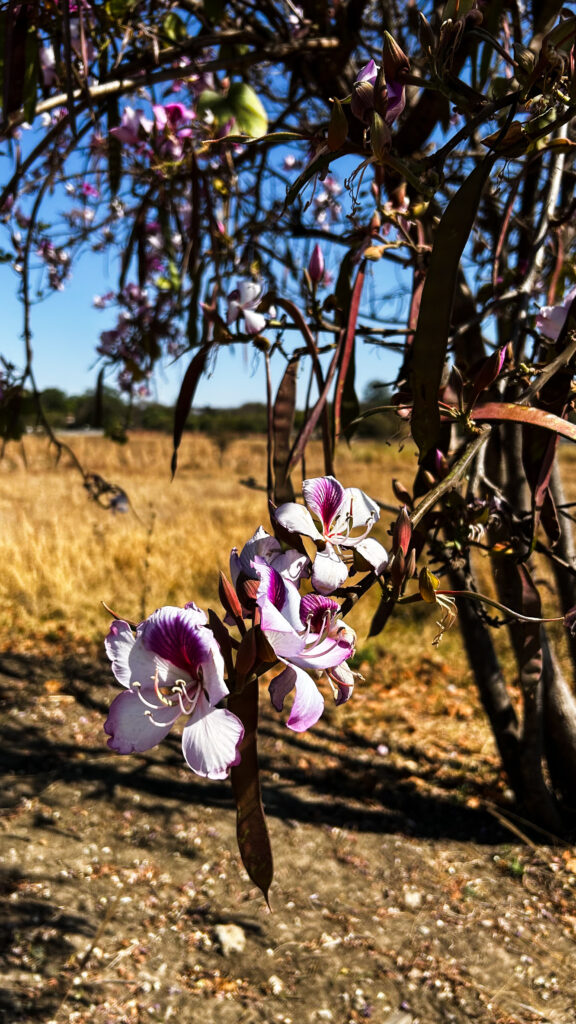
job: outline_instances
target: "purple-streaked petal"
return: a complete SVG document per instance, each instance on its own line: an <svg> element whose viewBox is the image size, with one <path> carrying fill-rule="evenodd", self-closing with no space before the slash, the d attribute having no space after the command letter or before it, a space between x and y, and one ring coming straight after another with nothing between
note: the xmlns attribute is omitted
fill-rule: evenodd
<svg viewBox="0 0 576 1024"><path fill-rule="evenodd" d="M139 681L143 687L151 686L156 668L153 656L143 648L141 643L137 642L135 637L128 623L122 620L117 620L112 623L105 641L106 652L112 664L112 670L116 679L122 686L129 687L133 681Z"/></svg>
<svg viewBox="0 0 576 1024"><path fill-rule="evenodd" d="M113 701L103 730L109 735L108 746L117 752L124 754L149 750L160 742L168 733L175 718L175 707L160 707L153 711L145 706L135 692L129 691L119 694Z"/></svg>
<svg viewBox="0 0 576 1024"><path fill-rule="evenodd" d="M185 672L193 678L198 678L198 670L210 653L211 635L207 628L197 625L198 617L197 612L189 609L168 606L159 609L148 618L142 627L142 640L146 649Z"/></svg>
<svg viewBox="0 0 576 1024"><path fill-rule="evenodd" d="M331 598L317 594L308 594L303 596L300 605L300 618L303 625L310 626L311 632L320 633L327 618L331 619L339 610L338 602Z"/></svg>
<svg viewBox="0 0 576 1024"><path fill-rule="evenodd" d="M322 522L324 536L328 533L333 521L341 508L345 492L341 484L332 476L304 480L302 487L303 496L307 506Z"/></svg>
<svg viewBox="0 0 576 1024"><path fill-rule="evenodd" d="M267 321L265 316L250 309L243 308L243 310L246 332L251 335L259 334L266 327Z"/></svg>
<svg viewBox="0 0 576 1024"><path fill-rule="evenodd" d="M357 554L378 574L382 573L388 564L388 555L386 549L376 540L372 538L367 538L360 541L356 544L354 549L355 555Z"/></svg>
<svg viewBox="0 0 576 1024"><path fill-rule="evenodd" d="M228 710L211 708L204 696L202 695L193 714L184 728L182 736L182 748L185 759L190 768L198 775L212 779L225 779L231 766L239 764L241 759L239 748L244 736L244 729L239 719Z"/></svg>
<svg viewBox="0 0 576 1024"><path fill-rule="evenodd" d="M276 701L280 701L280 696L284 691L284 697L294 686L296 689L290 714L286 725L295 732L304 732L317 723L324 710L324 698L316 684L306 672L289 665L271 684L271 695L275 707L278 707ZM278 687L273 697L272 687L277 683Z"/></svg>
<svg viewBox="0 0 576 1024"><path fill-rule="evenodd" d="M252 568L260 580L257 599L258 603L268 602L280 611L284 606L286 599L286 585L283 579L278 572L263 559L258 556L252 561Z"/></svg>
<svg viewBox="0 0 576 1024"><path fill-rule="evenodd" d="M303 506L293 502L289 502L278 507L274 513L274 518L283 528L292 533L306 536L315 541L322 540L322 533L320 533L314 523L309 511Z"/></svg>
<svg viewBox="0 0 576 1024"><path fill-rule="evenodd" d="M312 569L311 580L314 590L321 594L327 595L332 593L342 585L348 577L348 569L331 546L327 544L326 551L318 552L314 560Z"/></svg>

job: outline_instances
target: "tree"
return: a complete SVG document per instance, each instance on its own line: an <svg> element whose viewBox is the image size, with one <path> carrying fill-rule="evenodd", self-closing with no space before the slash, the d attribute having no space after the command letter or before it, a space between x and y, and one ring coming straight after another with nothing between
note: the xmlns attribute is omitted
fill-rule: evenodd
<svg viewBox="0 0 576 1024"><path fill-rule="evenodd" d="M443 608L446 627L457 614L479 690L519 807L536 825L558 832L575 804L576 701L545 623L533 570L535 553L547 560L563 617L572 628L576 591L570 515L556 467L559 438L576 439L570 420L575 344L573 194L576 18L554 0L529 4L451 0L428 9L359 0L291 3L198 0L84 3L9 3L2 12L4 149L12 159L0 199L8 239L3 255L19 276L23 309L24 365L1 371L3 437L17 434L18 396L34 383L32 347L33 277L39 296L66 286L70 267L83 248L121 254L118 288L98 301L118 306L118 326L102 334L97 354L122 391L138 396L161 358L188 357L174 419L174 459L199 382L222 346L250 344L269 367L273 359L286 365L278 393L267 393L269 438L268 485L276 534L294 552L301 550L302 519L277 509L293 508L294 479L313 431L319 427L338 528L314 527L316 598L327 557L341 577L333 589L343 613L374 584L383 588L372 632L383 630L398 601L424 600ZM363 558L332 483L334 446L355 428L360 410L354 387L355 351L363 342L395 349L402 357L394 401L419 450L419 469L411 488L398 491L400 510L388 565L368 544ZM270 572L260 564L256 577L243 563L235 588L222 581L222 600L237 633L213 617L210 632L224 660L231 713L246 729L240 764L229 750L242 853L253 875L266 890L270 864L258 794L255 728L258 676L278 657L285 665L274 699L304 671L286 656L265 592ZM522 689L522 707L516 707L491 638L495 625L507 629ZM337 627L332 595L321 620L310 604L308 627L320 646ZM489 554L497 596L489 600L477 591L474 551ZM390 266L403 276L404 298L390 317L384 299ZM219 659L200 619L188 623L212 671ZM200 730L198 677L193 689L179 694L180 704ZM326 666L339 701L350 682L338 665ZM358 518L368 529L378 506L356 495ZM304 424L294 431L295 396L304 372ZM53 225L54 194L71 204ZM347 577L353 551L361 581ZM567 635L573 668L576 639ZM164 716L161 694L157 686L157 714ZM308 486L312 510L321 505Z"/></svg>

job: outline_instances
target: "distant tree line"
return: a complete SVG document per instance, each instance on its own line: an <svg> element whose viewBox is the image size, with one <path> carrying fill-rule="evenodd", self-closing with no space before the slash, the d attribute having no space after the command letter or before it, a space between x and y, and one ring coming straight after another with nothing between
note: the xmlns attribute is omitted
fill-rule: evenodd
<svg viewBox="0 0 576 1024"><path fill-rule="evenodd" d="M118 441L126 441L129 430L148 430L169 434L173 432L174 408L151 400L127 402L115 390L106 387L95 393L91 391L78 395L69 395L59 388L51 387L43 390L41 397L46 420L56 430L102 429L106 436ZM264 403L248 402L238 407L230 408L201 407L191 410L185 429L217 437L248 434L265 434L267 429L267 411ZM382 406L389 405L390 397L385 387L372 381L367 387L359 409L362 415L374 409L374 414L359 420L353 431L357 436L384 440L391 437L398 431L398 419L391 409L380 410ZM21 410L21 430L33 430L38 426L35 408L31 398L23 395ZM295 428L299 428L305 417L304 411L296 411Z"/></svg>

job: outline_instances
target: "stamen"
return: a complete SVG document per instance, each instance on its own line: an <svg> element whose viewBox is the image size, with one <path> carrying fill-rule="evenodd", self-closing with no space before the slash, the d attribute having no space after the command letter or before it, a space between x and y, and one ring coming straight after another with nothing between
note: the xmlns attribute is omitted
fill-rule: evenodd
<svg viewBox="0 0 576 1024"><path fill-rule="evenodd" d="M154 676L154 691L160 702L168 706L172 706L173 702L169 699L161 692L159 684L159 671L157 667Z"/></svg>
<svg viewBox="0 0 576 1024"><path fill-rule="evenodd" d="M160 728L165 728L170 727L176 722L180 715L180 711L178 711L172 719L168 721L164 722L159 722L154 719L150 711L145 711L144 714L149 720L151 724Z"/></svg>

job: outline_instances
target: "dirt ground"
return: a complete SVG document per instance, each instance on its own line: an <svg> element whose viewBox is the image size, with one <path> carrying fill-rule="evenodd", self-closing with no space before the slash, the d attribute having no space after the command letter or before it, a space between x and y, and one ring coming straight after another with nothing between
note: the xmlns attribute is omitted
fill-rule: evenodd
<svg viewBox="0 0 576 1024"><path fill-rule="evenodd" d="M380 688L327 715L308 735L292 735L272 711L263 710L261 741L264 791L277 867L269 911L241 868L235 845L235 824L228 784L200 781L184 768L177 735L149 754L123 758L107 750L101 724L115 691L108 669L99 661L43 658L5 653L0 656L1 769L3 777L1 844L0 1018L8 1024L37 1021L112 1024L170 1021L216 1024L311 1024L315 1022L392 1024L576 1022L576 851L567 844L539 845L516 818L481 714L442 661L424 662L418 676L387 687L383 669Z"/></svg>

